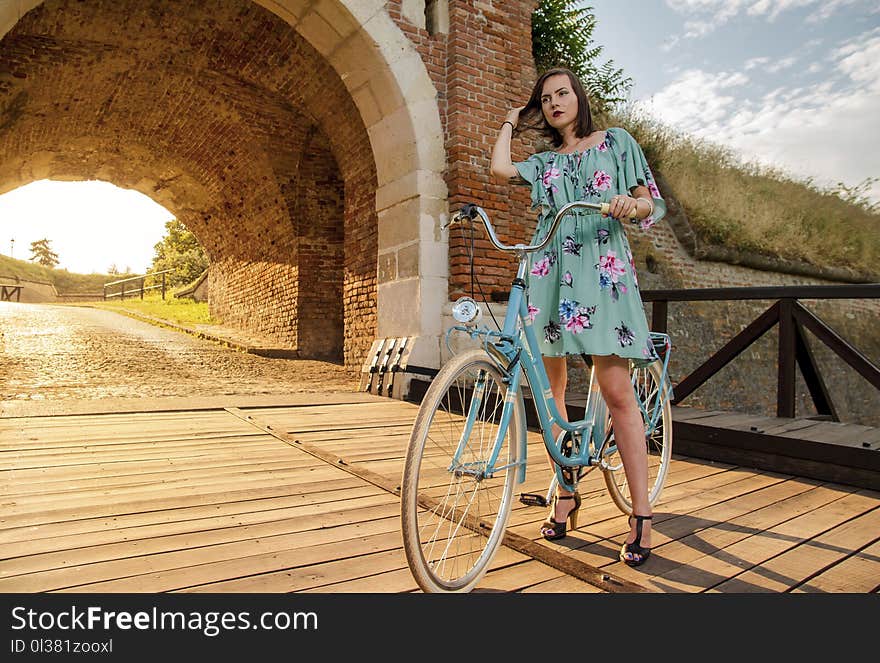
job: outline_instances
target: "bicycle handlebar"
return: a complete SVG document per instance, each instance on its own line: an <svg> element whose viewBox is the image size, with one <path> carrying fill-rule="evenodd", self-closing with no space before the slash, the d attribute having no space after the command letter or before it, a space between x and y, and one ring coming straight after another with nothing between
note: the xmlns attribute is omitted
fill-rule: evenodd
<svg viewBox="0 0 880 663"><path fill-rule="evenodd" d="M496 248L502 251L513 251L525 253L530 253L542 250L550 241L557 231L558 227L565 215L575 208L583 208L595 210L603 214L608 214L611 206L607 203L594 203L583 201L575 201L565 205L559 209L547 233L541 242L535 245L518 244L510 246L500 242L488 217L484 210L476 204L470 203L465 204L457 214L452 217L448 223L443 225L441 229L445 230L455 223L460 222L464 219L474 220L477 216L481 218L491 241Z"/></svg>

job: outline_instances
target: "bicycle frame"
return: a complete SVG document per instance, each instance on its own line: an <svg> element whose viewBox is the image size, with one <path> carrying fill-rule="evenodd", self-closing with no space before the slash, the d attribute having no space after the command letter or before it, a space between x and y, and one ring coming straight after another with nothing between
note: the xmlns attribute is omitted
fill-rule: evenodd
<svg viewBox="0 0 880 663"><path fill-rule="evenodd" d="M528 255L546 246L564 215L574 207L585 207L604 211L601 205L579 202L565 205L557 214L553 224L542 242L534 246L517 245L509 248L499 242L484 212L477 206L466 206L460 216L480 215L493 243L501 250L516 252L519 262L517 273L510 290L506 315L500 332L455 325L446 332L463 331L473 338L482 337L485 349L505 377L508 387L497 435L489 461L480 473L491 476L495 471L508 468L495 466L514 412L524 374L532 392L545 446L554 463L565 468L601 465L604 455L614 449L605 449L604 415L596 422L597 402L592 375L583 419L569 422L561 414L550 387L549 378L542 360L537 338L528 311L525 279L529 263ZM482 404L482 387L478 385L469 405L464 433L449 470L470 471L459 466L459 459ZM582 436L583 443L569 455L562 453L562 442L566 433ZM656 396L665 400L671 397L671 389L667 379L669 352L665 352L661 379L662 392ZM527 443L523 438L518 456L519 484L525 480ZM659 409L655 408L647 433L656 427ZM663 340L668 350L668 335L652 333L652 339ZM554 423L563 431L557 439L551 435ZM637 398L644 419L646 414L644 404Z"/></svg>

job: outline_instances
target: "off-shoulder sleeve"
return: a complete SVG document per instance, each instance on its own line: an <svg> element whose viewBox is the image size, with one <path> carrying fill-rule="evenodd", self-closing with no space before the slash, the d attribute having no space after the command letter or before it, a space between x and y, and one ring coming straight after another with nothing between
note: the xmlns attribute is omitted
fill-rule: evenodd
<svg viewBox="0 0 880 663"><path fill-rule="evenodd" d="M517 162L513 164L524 181L527 184L531 187L531 209L536 210L548 204L546 193L543 183L543 174L545 166L544 161L540 154L534 154L525 161L521 162Z"/></svg>
<svg viewBox="0 0 880 663"><path fill-rule="evenodd" d="M608 130L614 133L614 148L618 154L618 182L622 182L628 194L635 186L645 186L649 191L654 204L653 214L639 222L643 229L647 229L662 218L666 212L666 206L658 188L641 146L635 140L625 129L617 128Z"/></svg>

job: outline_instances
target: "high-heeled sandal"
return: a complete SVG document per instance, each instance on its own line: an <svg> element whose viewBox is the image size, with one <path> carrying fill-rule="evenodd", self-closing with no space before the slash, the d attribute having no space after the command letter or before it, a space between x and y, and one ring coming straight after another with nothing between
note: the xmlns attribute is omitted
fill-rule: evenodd
<svg viewBox="0 0 880 663"><path fill-rule="evenodd" d="M576 492L571 495L565 496L555 495L551 506L551 510L547 520L541 525L541 534L547 540L556 540L566 537L568 529L567 525L570 521L572 531L577 528L578 511L581 505L581 496ZM574 500L575 506L570 510L565 519L561 522L557 522L554 517L555 513L555 508L557 500Z"/></svg>
<svg viewBox="0 0 880 663"><path fill-rule="evenodd" d="M634 567L639 566L645 562L651 556L651 547L642 547L641 543L643 524L644 520L652 520L652 516L643 516L634 514L629 517L628 522L631 524L633 517L636 522L636 537L632 543L624 543L619 554L619 559L629 566ZM628 553L631 557L626 556Z"/></svg>

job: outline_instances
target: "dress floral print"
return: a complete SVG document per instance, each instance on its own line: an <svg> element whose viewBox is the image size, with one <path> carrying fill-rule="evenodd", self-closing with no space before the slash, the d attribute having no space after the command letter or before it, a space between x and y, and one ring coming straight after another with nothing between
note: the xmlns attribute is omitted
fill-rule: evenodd
<svg viewBox="0 0 880 663"><path fill-rule="evenodd" d="M644 364L656 359L640 295L634 262L623 222L587 210L576 210L564 220L546 250L532 257L529 274L528 320L538 327L542 353L548 356L575 354L616 355ZM569 154L548 151L533 155L526 161L515 164L520 175L532 187L532 207L539 212L534 241L543 237L559 208L572 201L608 202L616 194L629 195L633 188L640 185L648 188L655 206L653 216L631 225L633 229L647 230L665 214L666 208L641 148L627 131L620 127L606 130L603 142L586 150Z"/></svg>

